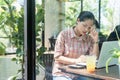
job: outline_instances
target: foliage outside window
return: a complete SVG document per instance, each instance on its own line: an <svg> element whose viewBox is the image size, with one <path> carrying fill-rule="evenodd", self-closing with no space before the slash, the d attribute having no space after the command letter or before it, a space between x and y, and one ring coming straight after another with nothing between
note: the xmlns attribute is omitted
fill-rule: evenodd
<svg viewBox="0 0 120 80"><path fill-rule="evenodd" d="M101 0L101 8L100 6L101 10L101 12L100 19L101 17L100 21L101 19L100 24L100 31L103 35L107 35L108 36L110 32L114 29L114 26L118 25L120 22L120 12L119 10L120 6L118 1L120 0ZM80 2L81 4L80 0L78 1L77 1L69 2L71 1L65 2L65 25L66 27L70 26L71 28L71 25L75 24L76 18L79 13L81 9L80 8ZM93 1L89 0L83 0L83 10L85 10L92 11L94 14L97 20L100 20L98 19L99 11L99 0L91 0Z"/></svg>
<svg viewBox="0 0 120 80"><path fill-rule="evenodd" d="M10 49L17 48L16 52L14 53L16 53L16 57L11 60L16 61L16 63L21 65L21 68L24 66L20 63L23 63L23 48L24 32L24 13L23 13L24 11L23 6L18 5L18 3L16 1L12 0L8 1L10 0L4 0L2 5L0 5L1 12L0 13L0 20L1 26L0 24L0 29L3 34L3 36L2 37L7 39L9 40L8 44L6 44L6 47L11 47L12 45L12 48ZM18 75L18 73L19 75L22 69L19 69L18 72L17 76L16 74L14 80ZM5 44L7 42L3 43Z"/></svg>
<svg viewBox="0 0 120 80"><path fill-rule="evenodd" d="M73 27L76 23L76 19L80 11L80 1L75 1L73 2L65 2L65 27L69 28L67 27ZM72 14L72 15L71 16L71 14Z"/></svg>
<svg viewBox="0 0 120 80"><path fill-rule="evenodd" d="M24 6L19 4L17 5L16 2L17 4L16 0L5 0L1 3L0 8L0 24L1 22L0 29L0 34L1 32L4 36L1 37L3 38L7 38L9 40L9 44L6 44L6 45L8 48L10 43L10 46L17 48L16 51L16 57L11 59L13 60L11 61L15 61L16 63L21 65L21 69L18 70L18 73L11 77L14 79L18 78L17 77L21 72L21 70L24 74L23 66L24 60L23 62L24 50L23 52L24 44ZM41 54L46 51L46 49L43 45L42 47L42 39L41 41L42 37L42 32L44 29L44 8L42 4L36 4L36 52L37 56L36 61L36 72L39 73L39 66L38 66L40 62L39 61L40 58L39 58ZM19 5L19 8L18 6Z"/></svg>

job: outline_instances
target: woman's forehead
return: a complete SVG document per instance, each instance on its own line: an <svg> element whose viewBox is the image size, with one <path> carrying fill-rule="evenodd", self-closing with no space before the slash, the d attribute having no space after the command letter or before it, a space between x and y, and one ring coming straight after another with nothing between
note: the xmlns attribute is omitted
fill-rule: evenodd
<svg viewBox="0 0 120 80"><path fill-rule="evenodd" d="M89 26L93 26L94 24L94 20L88 19L84 21L82 21L82 22L87 25Z"/></svg>

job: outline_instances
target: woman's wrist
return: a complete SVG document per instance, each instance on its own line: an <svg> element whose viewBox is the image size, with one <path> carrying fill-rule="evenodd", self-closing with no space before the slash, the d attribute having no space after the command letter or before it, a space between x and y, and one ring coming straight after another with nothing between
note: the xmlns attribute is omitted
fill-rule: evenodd
<svg viewBox="0 0 120 80"><path fill-rule="evenodd" d="M99 42L99 40L95 41L94 40L94 44L98 44Z"/></svg>
<svg viewBox="0 0 120 80"><path fill-rule="evenodd" d="M77 60L75 59L73 59L73 64L76 64L77 62Z"/></svg>
<svg viewBox="0 0 120 80"><path fill-rule="evenodd" d="M94 41L94 44L98 44L99 42L100 41L96 41L95 43Z"/></svg>

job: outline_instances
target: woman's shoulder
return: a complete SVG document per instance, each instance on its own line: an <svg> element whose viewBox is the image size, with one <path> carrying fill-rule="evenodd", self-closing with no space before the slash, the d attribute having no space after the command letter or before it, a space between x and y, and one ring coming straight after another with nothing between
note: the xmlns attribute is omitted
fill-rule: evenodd
<svg viewBox="0 0 120 80"><path fill-rule="evenodd" d="M72 33L73 32L73 28L67 28L63 30L62 29L61 33Z"/></svg>

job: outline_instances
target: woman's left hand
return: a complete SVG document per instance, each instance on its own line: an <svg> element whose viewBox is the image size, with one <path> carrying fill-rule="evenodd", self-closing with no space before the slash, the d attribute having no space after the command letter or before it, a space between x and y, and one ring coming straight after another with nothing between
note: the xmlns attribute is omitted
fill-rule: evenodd
<svg viewBox="0 0 120 80"><path fill-rule="evenodd" d="M90 34L89 35L93 38L94 42L98 42L98 33L95 28L94 26L92 29L91 27Z"/></svg>

